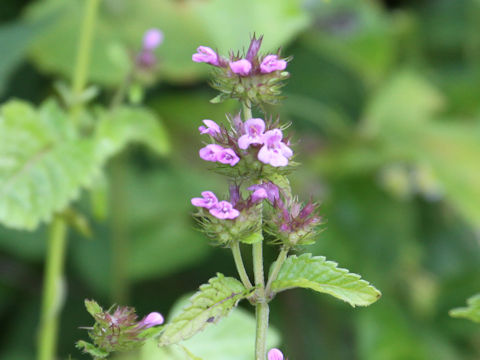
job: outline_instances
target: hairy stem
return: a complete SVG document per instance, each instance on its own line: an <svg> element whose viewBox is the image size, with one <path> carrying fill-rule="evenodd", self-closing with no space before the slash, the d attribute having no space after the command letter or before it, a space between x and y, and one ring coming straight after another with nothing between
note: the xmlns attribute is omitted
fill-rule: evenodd
<svg viewBox="0 0 480 360"><path fill-rule="evenodd" d="M37 360L53 360L55 357L55 353L57 341L58 326L63 299L63 291L62 286L63 270L66 248L66 244L67 226L64 219L56 215L50 226L45 269L44 276L41 314L38 338L38 347Z"/></svg>
<svg viewBox="0 0 480 360"><path fill-rule="evenodd" d="M289 248L282 248L282 249L278 256L271 274L268 280L265 292L267 297L270 298L272 294L271 293L271 286L273 282L277 279L278 275L279 272L284 262L285 261L289 251Z"/></svg>
<svg viewBox="0 0 480 360"><path fill-rule="evenodd" d="M269 306L266 301L262 301L257 303L256 308L256 333L255 356L255 360L265 360L267 352L266 345L267 334L269 318Z"/></svg>
<svg viewBox="0 0 480 360"><path fill-rule="evenodd" d="M247 289L249 289L253 287L246 271L244 265L240 249L240 246L238 241L236 241L232 244L231 248L235 263L238 273L242 282Z"/></svg>
<svg viewBox="0 0 480 360"><path fill-rule="evenodd" d="M90 58L91 47L95 23L97 15L100 0L87 0L85 10L81 27L81 31L76 60L72 83L72 91L75 101L75 102L71 110L75 120L82 106L82 105L78 100L84 90L87 80L88 70Z"/></svg>

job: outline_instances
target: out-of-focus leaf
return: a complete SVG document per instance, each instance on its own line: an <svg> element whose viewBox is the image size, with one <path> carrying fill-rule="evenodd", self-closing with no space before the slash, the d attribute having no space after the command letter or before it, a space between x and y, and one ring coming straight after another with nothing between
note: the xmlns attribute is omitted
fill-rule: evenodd
<svg viewBox="0 0 480 360"><path fill-rule="evenodd" d="M177 343L190 338L202 330L210 324L218 322L222 318L228 315L241 299L245 298L249 293L237 278L225 277L218 272L217 277L210 279L208 284L202 285L197 293L191 297L190 304L186 307L166 325L159 339L160 346L166 346Z"/></svg>
<svg viewBox="0 0 480 360"><path fill-rule="evenodd" d="M159 119L151 112L143 108L123 107L107 113L101 118L96 130L96 136L99 148L98 147L99 156L107 158L123 149L128 143L133 141L142 143L147 145L158 153L164 155L169 151L170 145L166 131Z"/></svg>
<svg viewBox="0 0 480 360"><path fill-rule="evenodd" d="M0 199L0 222L12 228L34 230L41 221L49 221L55 211L63 210L67 204L78 196L80 188L89 184L93 176L98 169L98 164L95 160L95 143L90 139L77 138L72 123L54 102L47 102L37 111L27 103L19 101L12 101L2 106L0 122Z"/></svg>
<svg viewBox="0 0 480 360"><path fill-rule="evenodd" d="M471 320L475 322L480 323L480 294L477 294L467 299L467 307L451 309L449 313L452 317L463 318Z"/></svg>
<svg viewBox="0 0 480 360"><path fill-rule="evenodd" d="M265 35L265 43L264 50L274 50L289 41L310 23L308 13L302 9L302 2L298 0L287 0L283 1L271 0L264 1L248 0L239 3L220 0L206 1L187 1L181 2L170 0L161 1L149 0L127 1L123 0L102 2L93 45L90 80L107 85L115 85L120 83L128 71L128 66L121 59L140 50L143 33L149 28L156 27L164 32L165 40L158 51L161 62L160 66L162 78L177 82L189 82L208 73L208 66L196 64L191 61L191 56L200 44L216 48L226 54L229 49L240 49L248 45L250 35L254 32ZM52 26L31 46L31 53L36 63L46 72L58 72L65 76L71 76L79 33L83 1L72 1L51 0L35 4L30 9L28 19L32 20L54 11L58 11L58 16Z"/></svg>
<svg viewBox="0 0 480 360"><path fill-rule="evenodd" d="M348 270L337 267L337 263L328 261L323 257L318 256L313 258L311 254L303 254L298 257L294 255L287 258L280 271L277 279L272 284L272 290L277 292L286 290L297 287L309 288L315 291L328 294L346 302L353 306L367 306L378 300L382 296L380 292L366 281L361 279L360 275L348 272Z"/></svg>
<svg viewBox="0 0 480 360"><path fill-rule="evenodd" d="M202 332L187 340L180 343L180 347L175 345L164 348L160 348L155 341L150 341L146 343L141 352L141 360L192 360L190 353L202 360L224 360L227 353L229 360L251 360L254 356L255 332L256 323L253 314L240 308L235 308L228 317L223 319L218 323L213 326L208 327ZM267 348L277 347L280 342L280 337L278 332L273 326L269 326L267 340ZM185 299L181 299L174 306L171 312L173 316L189 303ZM186 349L190 354L185 353Z"/></svg>

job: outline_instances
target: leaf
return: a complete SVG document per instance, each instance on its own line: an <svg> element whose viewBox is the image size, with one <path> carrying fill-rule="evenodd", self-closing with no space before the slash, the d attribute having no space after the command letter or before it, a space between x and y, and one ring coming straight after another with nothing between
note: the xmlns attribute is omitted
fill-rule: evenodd
<svg viewBox="0 0 480 360"><path fill-rule="evenodd" d="M142 108L130 107L124 106L112 112L107 112L101 118L97 127L96 136L99 147L98 151L101 158L107 158L120 151L131 141L140 142L148 146L159 154L164 155L169 152L170 146L166 131L159 119L152 112Z"/></svg>
<svg viewBox="0 0 480 360"><path fill-rule="evenodd" d="M90 355L95 359L100 358L104 358L108 357L109 353L103 350L96 347L92 344L82 340L79 340L75 345L78 349L82 350L84 353L88 353Z"/></svg>
<svg viewBox="0 0 480 360"><path fill-rule="evenodd" d="M190 304L167 325L159 340L160 346L165 346L177 343L191 337L203 329L209 324L217 322L221 318L227 316L240 300L245 298L248 294L245 288L240 281L230 277L225 277L218 272L217 277L210 279L208 284L205 284L200 287L200 291L193 295L190 300Z"/></svg>
<svg viewBox="0 0 480 360"><path fill-rule="evenodd" d="M331 295L348 303L353 306L366 306L372 304L380 298L381 293L358 275L353 273L349 273L346 269L337 268L337 263L328 260L320 256L314 257L310 254L303 254L298 257L294 255L287 258L280 271L277 279L272 284L272 290L278 292L297 287L309 288L313 290Z"/></svg>
<svg viewBox="0 0 480 360"><path fill-rule="evenodd" d="M98 169L98 165L95 161L95 143L90 139L83 139L76 136L75 130L64 112L53 102L47 102L37 111L26 102L14 100L2 105L0 112L0 222L12 228L34 230L41 221L49 221L54 212L62 210L74 199L78 197L80 188L89 184L92 177Z"/></svg>
<svg viewBox="0 0 480 360"><path fill-rule="evenodd" d="M102 307L94 300L90 300L86 299L85 301L85 305L86 309L91 316L95 318L96 318L96 315L102 313L103 311Z"/></svg>
<svg viewBox="0 0 480 360"><path fill-rule="evenodd" d="M480 323L480 293L467 299L467 307L457 308L450 310L449 314L453 317L459 318L463 318L468 319L475 322Z"/></svg>
<svg viewBox="0 0 480 360"><path fill-rule="evenodd" d="M179 360L191 360L195 357L204 360L224 360L228 353L228 360L250 360L254 358L255 331L256 323L255 318L252 313L241 308L237 307L232 310L230 315L213 326L208 327L202 332L180 344L181 346L174 345L160 348L155 341L148 341L141 350L141 360L158 360L162 359ZM273 326L269 326L267 338L267 348L271 348L279 346L280 342L280 336L277 330ZM188 304L188 298L182 297L173 307L171 311L172 316L181 311L184 306ZM189 352L188 356L185 351Z"/></svg>

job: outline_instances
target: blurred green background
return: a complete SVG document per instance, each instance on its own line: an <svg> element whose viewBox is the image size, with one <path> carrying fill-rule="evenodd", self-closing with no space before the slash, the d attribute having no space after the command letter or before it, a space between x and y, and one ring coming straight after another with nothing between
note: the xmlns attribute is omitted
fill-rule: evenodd
<svg viewBox="0 0 480 360"><path fill-rule="evenodd" d="M369 308L356 308L300 289L280 294L272 304L271 321L282 337L282 347L290 359L429 360L471 360L480 358L480 327L473 323L448 317L448 309L464 305L465 299L480 290L480 1L476 0L371 0L242 0L102 0L92 57L90 83L102 89L98 101L106 103L126 73L129 55L138 49L144 31L155 26L165 31L165 43L159 48L160 68L146 94L145 103L162 118L168 130L173 149L169 157L158 158L143 147L133 146L124 155L125 177L121 193L127 204L125 230L130 245L125 265L128 275L128 302L142 314L155 310L167 314L177 298L194 290L218 271L230 276L236 274L229 250L211 247L205 237L196 230L189 199L206 189L224 193L228 190L221 177L212 174L196 154L202 145L197 128L203 118L224 121L226 112L237 111L234 101L214 106L207 101L216 94L208 87L209 67L191 62L191 55L200 44L225 52L247 46L252 33L265 34L264 51L282 46L284 55L293 55L285 102L268 110L293 124L296 159L303 164L290 180L303 199L319 199L326 225L316 244L306 250L334 261L372 282L384 296ZM0 101L15 97L38 103L54 93L55 79L70 81L83 0L3 0L0 6ZM33 233L13 231L0 226L0 360L33 359L45 249L45 227ZM70 234L65 283L65 307L62 314L59 357L87 358L74 349L74 342L87 334L77 327L92 324L83 306L83 298L95 298L106 307L116 301L110 254L112 222L88 215L94 234L89 240L72 230ZM91 215L90 197L85 194L74 206ZM272 260L275 251L268 247L266 257Z"/></svg>

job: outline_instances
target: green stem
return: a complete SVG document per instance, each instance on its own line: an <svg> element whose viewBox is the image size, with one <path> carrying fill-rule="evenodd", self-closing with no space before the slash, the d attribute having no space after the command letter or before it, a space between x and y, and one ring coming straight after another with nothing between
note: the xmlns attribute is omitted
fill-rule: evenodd
<svg viewBox="0 0 480 360"><path fill-rule="evenodd" d="M278 256L274 266L271 274L268 280L265 292L267 297L270 298L272 294L271 293L271 286L273 282L277 279L278 275L279 272L284 262L285 261L289 251L289 248L282 248L282 249Z"/></svg>
<svg viewBox="0 0 480 360"><path fill-rule="evenodd" d="M63 296L62 282L66 245L67 226L63 218L56 216L50 225L49 234L48 245L44 277L42 304L38 341L38 349L37 360L54 360L57 341L58 326L62 304Z"/></svg>
<svg viewBox="0 0 480 360"><path fill-rule="evenodd" d="M91 47L95 23L97 15L100 0L87 0L82 24L80 37L75 66L75 71L73 75L72 86L72 93L75 100L71 110L74 118L75 119L82 106L81 102L79 100L86 85L90 58Z"/></svg>
<svg viewBox="0 0 480 360"><path fill-rule="evenodd" d="M266 301L262 301L257 303L256 308L256 332L255 355L255 360L265 360L267 355L266 342L267 334L269 319L269 306Z"/></svg>
<svg viewBox="0 0 480 360"><path fill-rule="evenodd" d="M240 246L238 241L236 241L232 244L231 248L235 263L237 270L242 282L247 289L249 289L253 287L246 271L244 265L240 249Z"/></svg>

